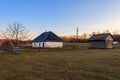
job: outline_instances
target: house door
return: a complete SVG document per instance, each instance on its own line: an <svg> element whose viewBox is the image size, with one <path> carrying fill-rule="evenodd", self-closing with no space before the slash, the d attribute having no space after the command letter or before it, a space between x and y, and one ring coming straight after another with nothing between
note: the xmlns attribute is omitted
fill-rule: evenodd
<svg viewBox="0 0 120 80"><path fill-rule="evenodd" d="M43 41L43 49L45 47L45 43Z"/></svg>

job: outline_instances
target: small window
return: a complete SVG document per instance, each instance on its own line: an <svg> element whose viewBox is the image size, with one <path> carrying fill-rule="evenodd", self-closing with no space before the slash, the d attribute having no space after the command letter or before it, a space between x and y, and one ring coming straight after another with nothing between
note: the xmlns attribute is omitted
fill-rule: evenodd
<svg viewBox="0 0 120 80"><path fill-rule="evenodd" d="M41 44L39 42L39 48Z"/></svg>
<svg viewBox="0 0 120 80"><path fill-rule="evenodd" d="M36 43L34 43L34 46L36 46Z"/></svg>

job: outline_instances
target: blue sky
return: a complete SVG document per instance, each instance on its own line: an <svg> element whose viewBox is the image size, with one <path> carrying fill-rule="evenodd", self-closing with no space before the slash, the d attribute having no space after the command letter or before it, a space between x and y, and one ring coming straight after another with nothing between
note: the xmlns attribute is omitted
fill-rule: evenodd
<svg viewBox="0 0 120 80"><path fill-rule="evenodd" d="M8 25L10 23L17 21L21 22L24 26L30 30L30 34L33 36L36 36L47 30L48 31L52 31L59 35L63 36L66 35L70 36L71 35L75 35L76 27L79 27L79 35L83 33L89 33L95 31L103 31L107 29L111 31L116 30L120 30L120 0L0 0L0 29L4 30Z"/></svg>

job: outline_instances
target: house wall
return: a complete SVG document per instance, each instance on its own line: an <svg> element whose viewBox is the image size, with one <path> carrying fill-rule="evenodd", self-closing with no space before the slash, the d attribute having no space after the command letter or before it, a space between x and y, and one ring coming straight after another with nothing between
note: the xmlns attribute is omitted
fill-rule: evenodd
<svg viewBox="0 0 120 80"><path fill-rule="evenodd" d="M113 38L109 35L106 39L106 48L113 48Z"/></svg>
<svg viewBox="0 0 120 80"><path fill-rule="evenodd" d="M44 48L42 47L49 48L62 48L63 46L63 42L33 42L32 45L32 47L41 47Z"/></svg>
<svg viewBox="0 0 120 80"><path fill-rule="evenodd" d="M59 48L63 47L63 42L45 42L45 47L50 48Z"/></svg>
<svg viewBox="0 0 120 80"><path fill-rule="evenodd" d="M105 41L95 41L90 43L92 44L90 45L92 49L93 48L105 48L106 46L105 45Z"/></svg>

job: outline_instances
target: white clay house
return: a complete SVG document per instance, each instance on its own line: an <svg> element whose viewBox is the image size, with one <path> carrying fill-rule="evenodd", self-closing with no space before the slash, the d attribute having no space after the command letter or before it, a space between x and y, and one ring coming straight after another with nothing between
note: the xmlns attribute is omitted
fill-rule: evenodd
<svg viewBox="0 0 120 80"><path fill-rule="evenodd" d="M32 47L39 48L62 48L63 46L63 40L51 31L47 32L45 32L40 35L33 40L32 43Z"/></svg>

